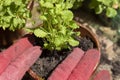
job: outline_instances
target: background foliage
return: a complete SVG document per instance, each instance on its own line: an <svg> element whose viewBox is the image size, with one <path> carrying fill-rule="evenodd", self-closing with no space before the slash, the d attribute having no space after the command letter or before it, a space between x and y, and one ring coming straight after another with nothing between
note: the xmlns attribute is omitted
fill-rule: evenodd
<svg viewBox="0 0 120 80"><path fill-rule="evenodd" d="M25 25L27 17L28 18L30 18L30 12L27 8L28 0L0 0L0 27L1 27L5 30L7 28L10 30L14 31L14 30L23 28Z"/></svg>

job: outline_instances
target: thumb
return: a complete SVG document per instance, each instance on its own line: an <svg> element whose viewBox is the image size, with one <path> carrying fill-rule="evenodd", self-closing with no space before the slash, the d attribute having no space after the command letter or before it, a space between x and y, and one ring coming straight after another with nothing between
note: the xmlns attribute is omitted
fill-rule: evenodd
<svg viewBox="0 0 120 80"><path fill-rule="evenodd" d="M33 64L41 54L42 50L41 52L40 47L36 46L37 47L32 47L23 52L22 56L21 54L17 59L14 60L16 61L11 62L11 63L7 68L0 76L0 80L21 80L25 73L29 68L29 67L33 65Z"/></svg>

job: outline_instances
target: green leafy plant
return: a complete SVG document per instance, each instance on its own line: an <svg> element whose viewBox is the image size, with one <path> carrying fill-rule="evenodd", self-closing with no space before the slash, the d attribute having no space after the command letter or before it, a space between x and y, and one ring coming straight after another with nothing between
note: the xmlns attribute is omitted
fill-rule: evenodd
<svg viewBox="0 0 120 80"><path fill-rule="evenodd" d="M10 30L15 31L16 29L20 29L24 27L26 22L26 19L30 18L31 14L30 16L30 12L27 8L27 4L29 0L0 0L0 27L1 27L5 30L7 28Z"/></svg>
<svg viewBox="0 0 120 80"><path fill-rule="evenodd" d="M120 0L91 0L90 4L90 8L93 9L95 9L96 14L102 14L100 13L105 12L106 16L109 17L115 17L117 15L117 11L116 8L117 10L120 6Z"/></svg>
<svg viewBox="0 0 120 80"><path fill-rule="evenodd" d="M84 5L85 8L85 6L96 11L94 12L97 14L105 13L106 16L110 18L115 17L117 14L117 9L120 8L120 0L74 0L73 10L74 9L76 9ZM87 6L88 5L90 6Z"/></svg>
<svg viewBox="0 0 120 80"><path fill-rule="evenodd" d="M70 0L41 0L39 1L40 5L40 19L43 20L43 25L41 26L39 26L33 29L28 29L31 30L37 37L42 38L43 38L44 44L44 48L51 50L59 50L63 49L70 48L70 46L76 46L80 43L76 40L75 40L73 36L79 36L80 33L78 32L74 32L75 29L80 27L75 23L77 22L73 21L73 14L71 10L70 10L73 6L74 1Z"/></svg>

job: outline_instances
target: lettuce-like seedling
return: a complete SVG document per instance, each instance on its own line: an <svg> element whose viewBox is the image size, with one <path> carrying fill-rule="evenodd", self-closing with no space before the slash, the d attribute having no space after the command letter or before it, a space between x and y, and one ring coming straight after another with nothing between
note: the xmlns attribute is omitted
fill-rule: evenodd
<svg viewBox="0 0 120 80"><path fill-rule="evenodd" d="M71 47L72 46L76 46L80 43L78 41L74 39L74 36L79 36L80 34L80 32L74 32L75 28L76 29L80 27L75 23L77 22L73 21L73 16L74 16L71 10L68 9L71 9L73 7L74 1L75 0L39 0L40 6L40 16L39 16L42 21L43 21L43 25L37 27L33 29L31 29L32 31L37 37L42 38L43 38L44 43L44 47L45 49L54 50L54 49L57 50L66 49Z"/></svg>
<svg viewBox="0 0 120 80"><path fill-rule="evenodd" d="M25 25L27 17L28 18L30 18L31 14L30 16L30 12L27 8L27 4L29 0L0 0L0 27L1 27L5 30L7 28L10 30L15 31L15 30L23 28Z"/></svg>
<svg viewBox="0 0 120 80"><path fill-rule="evenodd" d="M100 13L105 12L106 16L111 18L116 16L117 14L117 10L120 6L120 0L91 0L90 4L89 8L90 6L90 8L95 10L96 14L102 14Z"/></svg>

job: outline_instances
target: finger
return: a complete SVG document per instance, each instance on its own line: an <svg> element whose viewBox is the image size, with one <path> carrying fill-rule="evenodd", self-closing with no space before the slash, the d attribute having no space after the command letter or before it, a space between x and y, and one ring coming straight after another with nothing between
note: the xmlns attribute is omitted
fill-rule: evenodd
<svg viewBox="0 0 120 80"><path fill-rule="evenodd" d="M29 39L31 37L29 36L30 37L25 37L19 40L14 44L7 49L1 53L0 54L0 74L5 70L11 61L12 61L18 56L25 50L28 48L32 47L33 46Z"/></svg>
<svg viewBox="0 0 120 80"><path fill-rule="evenodd" d="M60 64L58 66L53 72L49 78L47 79L50 80L67 80L67 79L71 73L72 71L78 63L83 55L84 53L81 49L77 48L75 48L72 53L68 55L66 59Z"/></svg>
<svg viewBox="0 0 120 80"><path fill-rule="evenodd" d="M89 80L90 77L94 70L95 70L96 66L98 63L100 59L100 55L99 51L94 49L91 49L87 51L84 56L74 69L70 75L68 80Z"/></svg>
<svg viewBox="0 0 120 80"><path fill-rule="evenodd" d="M37 47L32 47L25 51L24 51L22 55L21 55L16 59L14 60L16 61L11 62L11 63L6 69L0 76L0 80L21 80L21 79L24 75L27 70L28 70L31 65L32 67L32 65L37 59L41 54L42 50L41 52L40 47L36 46Z"/></svg>
<svg viewBox="0 0 120 80"><path fill-rule="evenodd" d="M93 80L112 80L111 77L110 73L108 72L110 71L105 70L101 70L103 71L98 72L96 76L95 76Z"/></svg>

